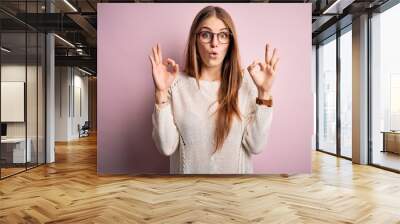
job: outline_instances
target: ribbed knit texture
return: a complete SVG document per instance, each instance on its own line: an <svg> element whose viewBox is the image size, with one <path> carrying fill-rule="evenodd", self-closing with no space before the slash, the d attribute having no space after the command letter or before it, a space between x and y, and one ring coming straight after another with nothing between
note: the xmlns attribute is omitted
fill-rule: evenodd
<svg viewBox="0 0 400 224"><path fill-rule="evenodd" d="M215 147L214 141L215 121L217 104L216 103L220 82L200 80L200 90L197 85L196 79L183 73L178 74L168 91L169 95L169 102L161 106L155 105L152 117L153 129L152 136L157 148L161 153L170 157L170 173L175 174L232 174L253 173L252 154L258 154L265 148L272 120L273 108L256 104L257 88L246 71L239 92L239 108L242 115L242 121L234 119L228 136L221 150L213 154Z"/></svg>

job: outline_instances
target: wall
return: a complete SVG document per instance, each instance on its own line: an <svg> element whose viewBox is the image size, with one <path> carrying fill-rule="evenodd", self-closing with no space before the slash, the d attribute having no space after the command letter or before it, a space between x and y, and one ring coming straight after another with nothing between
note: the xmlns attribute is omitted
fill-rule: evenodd
<svg viewBox="0 0 400 224"><path fill-rule="evenodd" d="M44 163L44 158L43 154L44 148L44 114L43 110L44 106L44 82L42 74L42 68L39 66L28 66L17 64L3 64L1 67L1 81L20 81L26 83L26 112L27 120L24 122L7 122L7 137L12 138L24 138L26 136L31 139L32 162L36 162L36 159L39 159L38 163ZM37 157L37 151L40 155ZM0 108L3 110L7 108Z"/></svg>
<svg viewBox="0 0 400 224"><path fill-rule="evenodd" d="M88 108L90 127L90 131L95 132L97 131L97 77L90 77L88 80L88 89L89 93L88 94L89 104Z"/></svg>
<svg viewBox="0 0 400 224"><path fill-rule="evenodd" d="M68 91L70 80L70 76L68 73L68 67L56 67L55 70L55 141L68 141L69 126L68 122L69 112L69 89Z"/></svg>
<svg viewBox="0 0 400 224"><path fill-rule="evenodd" d="M151 116L154 104L154 88L148 56L151 52L151 47L158 43L162 45L163 55L176 59L177 63L183 66L183 55L187 36L193 19L197 12L209 4L98 4L98 151L98 173L169 173L169 157L162 156L156 149L151 137ZM313 97L311 75L311 4L245 4L212 4L221 6L231 13L238 32L238 38L243 67L248 65L255 58L263 59L266 42L279 49L280 61L278 76L274 85L274 117L268 144L262 153L253 157L255 173L311 173L311 156L313 125Z"/></svg>
<svg viewBox="0 0 400 224"><path fill-rule="evenodd" d="M36 109L37 111L37 104L36 87L37 83L36 78L36 67L32 66L27 66L27 68L23 65L17 65L2 65L1 70L2 68L1 75L2 73L1 81L19 81L23 82L28 83L27 90L27 107L29 111L27 111L28 129L28 133L36 132L36 125L31 122L36 122L37 118ZM25 122L7 122L7 137L25 137ZM28 82L26 82L25 78L26 68L27 70L27 76ZM40 108L43 105L39 105Z"/></svg>
<svg viewBox="0 0 400 224"><path fill-rule="evenodd" d="M55 141L67 141L79 138L78 133L78 124L83 125L88 119L88 77L75 68L69 67L56 67L55 72ZM81 111L78 109L81 105Z"/></svg>

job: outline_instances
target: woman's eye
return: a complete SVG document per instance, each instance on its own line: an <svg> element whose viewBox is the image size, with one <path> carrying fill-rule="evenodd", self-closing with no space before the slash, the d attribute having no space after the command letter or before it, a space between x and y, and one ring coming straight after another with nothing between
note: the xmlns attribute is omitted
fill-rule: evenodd
<svg viewBox="0 0 400 224"><path fill-rule="evenodd" d="M210 38L210 36L209 32L203 32L201 35L202 37L206 39Z"/></svg>
<svg viewBox="0 0 400 224"><path fill-rule="evenodd" d="M227 39L228 35L227 33L221 33L220 36L221 38L226 39Z"/></svg>

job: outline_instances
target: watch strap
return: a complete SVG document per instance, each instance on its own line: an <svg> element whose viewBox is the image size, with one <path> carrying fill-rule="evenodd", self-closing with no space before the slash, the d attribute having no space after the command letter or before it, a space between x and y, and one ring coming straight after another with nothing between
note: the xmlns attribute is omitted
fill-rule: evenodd
<svg viewBox="0 0 400 224"><path fill-rule="evenodd" d="M256 100L256 104L263 105L265 105L269 107L272 107L273 103L272 96L271 98L267 100L263 99L261 99L257 97Z"/></svg>

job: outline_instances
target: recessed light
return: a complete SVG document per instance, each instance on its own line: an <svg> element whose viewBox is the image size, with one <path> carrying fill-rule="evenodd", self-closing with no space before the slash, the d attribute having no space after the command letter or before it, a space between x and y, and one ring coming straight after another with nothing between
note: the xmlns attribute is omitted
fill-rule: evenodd
<svg viewBox="0 0 400 224"><path fill-rule="evenodd" d="M60 36L56 34L54 34L54 36L61 40L68 45L74 48L75 48L75 45L74 45L65 39Z"/></svg>
<svg viewBox="0 0 400 224"><path fill-rule="evenodd" d="M10 53L12 51L4 47L1 47L1 51L3 51L7 53Z"/></svg>
<svg viewBox="0 0 400 224"><path fill-rule="evenodd" d="M339 14L337 11L338 4L343 0L336 0L337 1L333 2L333 4L331 4L328 8L324 10L322 14L333 13ZM336 12L332 12L331 13L332 9L336 9L334 11Z"/></svg>
<svg viewBox="0 0 400 224"><path fill-rule="evenodd" d="M89 72L78 67L78 71L79 70L84 73L90 75L91 76L93 75Z"/></svg>
<svg viewBox="0 0 400 224"><path fill-rule="evenodd" d="M64 1L73 11L78 12L78 10L69 2L67 1L69 0L64 0Z"/></svg>

